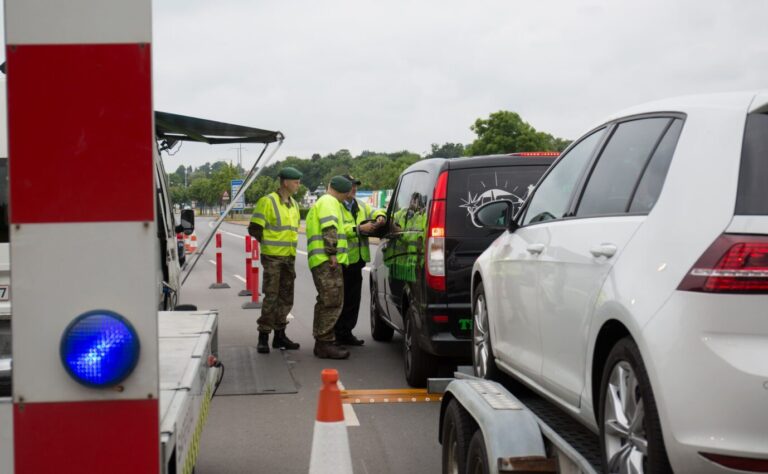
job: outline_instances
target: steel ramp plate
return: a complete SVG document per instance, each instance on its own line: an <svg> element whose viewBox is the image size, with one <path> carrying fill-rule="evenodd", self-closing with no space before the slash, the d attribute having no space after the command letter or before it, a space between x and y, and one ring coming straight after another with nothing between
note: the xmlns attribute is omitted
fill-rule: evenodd
<svg viewBox="0 0 768 474"><path fill-rule="evenodd" d="M220 347L219 354L219 360L224 364L225 370L223 379L217 391L215 396L267 394L286 394L298 392L298 387L292 375L289 363L280 350L272 349L269 354L258 354L256 348L251 346Z"/></svg>

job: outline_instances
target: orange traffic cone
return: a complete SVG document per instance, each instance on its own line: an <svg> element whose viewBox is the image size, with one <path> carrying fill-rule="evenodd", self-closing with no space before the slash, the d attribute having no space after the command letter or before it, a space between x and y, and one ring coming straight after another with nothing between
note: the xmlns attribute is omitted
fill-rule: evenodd
<svg viewBox="0 0 768 474"><path fill-rule="evenodd" d="M190 246L191 242L190 235L186 234L184 234L184 243L185 251L188 255L190 252Z"/></svg>
<svg viewBox="0 0 768 474"><path fill-rule="evenodd" d="M193 234L190 237L190 246L189 253L193 253L194 254L197 250L197 237L195 233L191 233Z"/></svg>
<svg viewBox="0 0 768 474"><path fill-rule="evenodd" d="M320 389L316 422L314 428L310 462L309 474L352 474L353 471L346 424L344 420L340 391L337 385L339 377L337 370L333 369L324 369L321 373L323 385Z"/></svg>

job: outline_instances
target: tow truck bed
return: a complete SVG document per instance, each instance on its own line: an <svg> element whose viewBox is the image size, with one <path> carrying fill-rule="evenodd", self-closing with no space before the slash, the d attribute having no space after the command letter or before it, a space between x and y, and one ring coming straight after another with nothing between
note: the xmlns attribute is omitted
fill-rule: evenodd
<svg viewBox="0 0 768 474"><path fill-rule="evenodd" d="M175 311L159 313L160 415L160 432L163 473L190 473L195 465L201 433L207 416L208 409L221 369L209 366L208 357L217 353L217 332L218 316L215 311L199 311L191 312Z"/></svg>

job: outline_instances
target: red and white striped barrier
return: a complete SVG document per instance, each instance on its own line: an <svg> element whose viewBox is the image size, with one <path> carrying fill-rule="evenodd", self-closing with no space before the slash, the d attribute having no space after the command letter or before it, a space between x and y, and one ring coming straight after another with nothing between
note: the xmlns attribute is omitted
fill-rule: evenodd
<svg viewBox="0 0 768 474"><path fill-rule="evenodd" d="M251 287L251 272L252 262L251 264L252 256L252 237L246 234L245 239L245 251L246 255L245 264L245 278L246 280L245 285L245 289L240 291L237 296L252 296Z"/></svg>
<svg viewBox="0 0 768 474"><path fill-rule="evenodd" d="M316 420L314 428L310 462L309 474L352 474L353 472L347 429L343 413L340 391L337 384L339 377L337 370L333 369L324 369L321 373L323 385L320 390Z"/></svg>
<svg viewBox="0 0 768 474"><path fill-rule="evenodd" d="M257 309L262 307L259 297L260 296L259 265L258 266L259 258L259 243L255 238L252 242L252 250L250 262L251 266L249 276L250 276L249 283L252 298L250 302L244 303L242 306L243 309Z"/></svg>
<svg viewBox="0 0 768 474"><path fill-rule="evenodd" d="M5 0L5 27L7 76L11 250L14 285L13 310L13 433L15 474L52 473L160 473L160 428L157 299L157 237L153 154L157 154L154 133L152 93L152 5L150 0ZM76 317L104 309L121 316L132 325L141 344L140 355L131 374L116 388L95 388L78 383L65 369L59 350L63 334ZM114 266L116 242L122 254L131 257ZM56 236L58 245L49 246L51 234ZM40 139L40 130L46 130L45 140ZM43 298L38 288L47 288Z"/></svg>
<svg viewBox="0 0 768 474"><path fill-rule="evenodd" d="M231 288L227 283L223 282L223 267L222 250L221 252L222 244L222 236L221 232L217 232L216 237L216 282L210 285L209 289L218 289Z"/></svg>

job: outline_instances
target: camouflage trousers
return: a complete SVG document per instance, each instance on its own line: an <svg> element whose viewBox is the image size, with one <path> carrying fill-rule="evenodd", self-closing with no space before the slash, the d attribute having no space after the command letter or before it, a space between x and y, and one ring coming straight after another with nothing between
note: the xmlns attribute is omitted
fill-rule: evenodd
<svg viewBox="0 0 768 474"><path fill-rule="evenodd" d="M261 254L261 260L263 271L263 287L264 297L261 310L261 315L257 321L259 332L270 332L274 330L283 330L287 324L287 316L292 308L294 297L294 281L296 277L295 268L295 257L281 256L271 256Z"/></svg>
<svg viewBox="0 0 768 474"><path fill-rule="evenodd" d="M313 335L317 341L335 341L334 327L340 315L344 300L344 286L342 266L338 265L334 268L330 267L330 262L326 261L311 270L315 286L318 293L314 308Z"/></svg>

